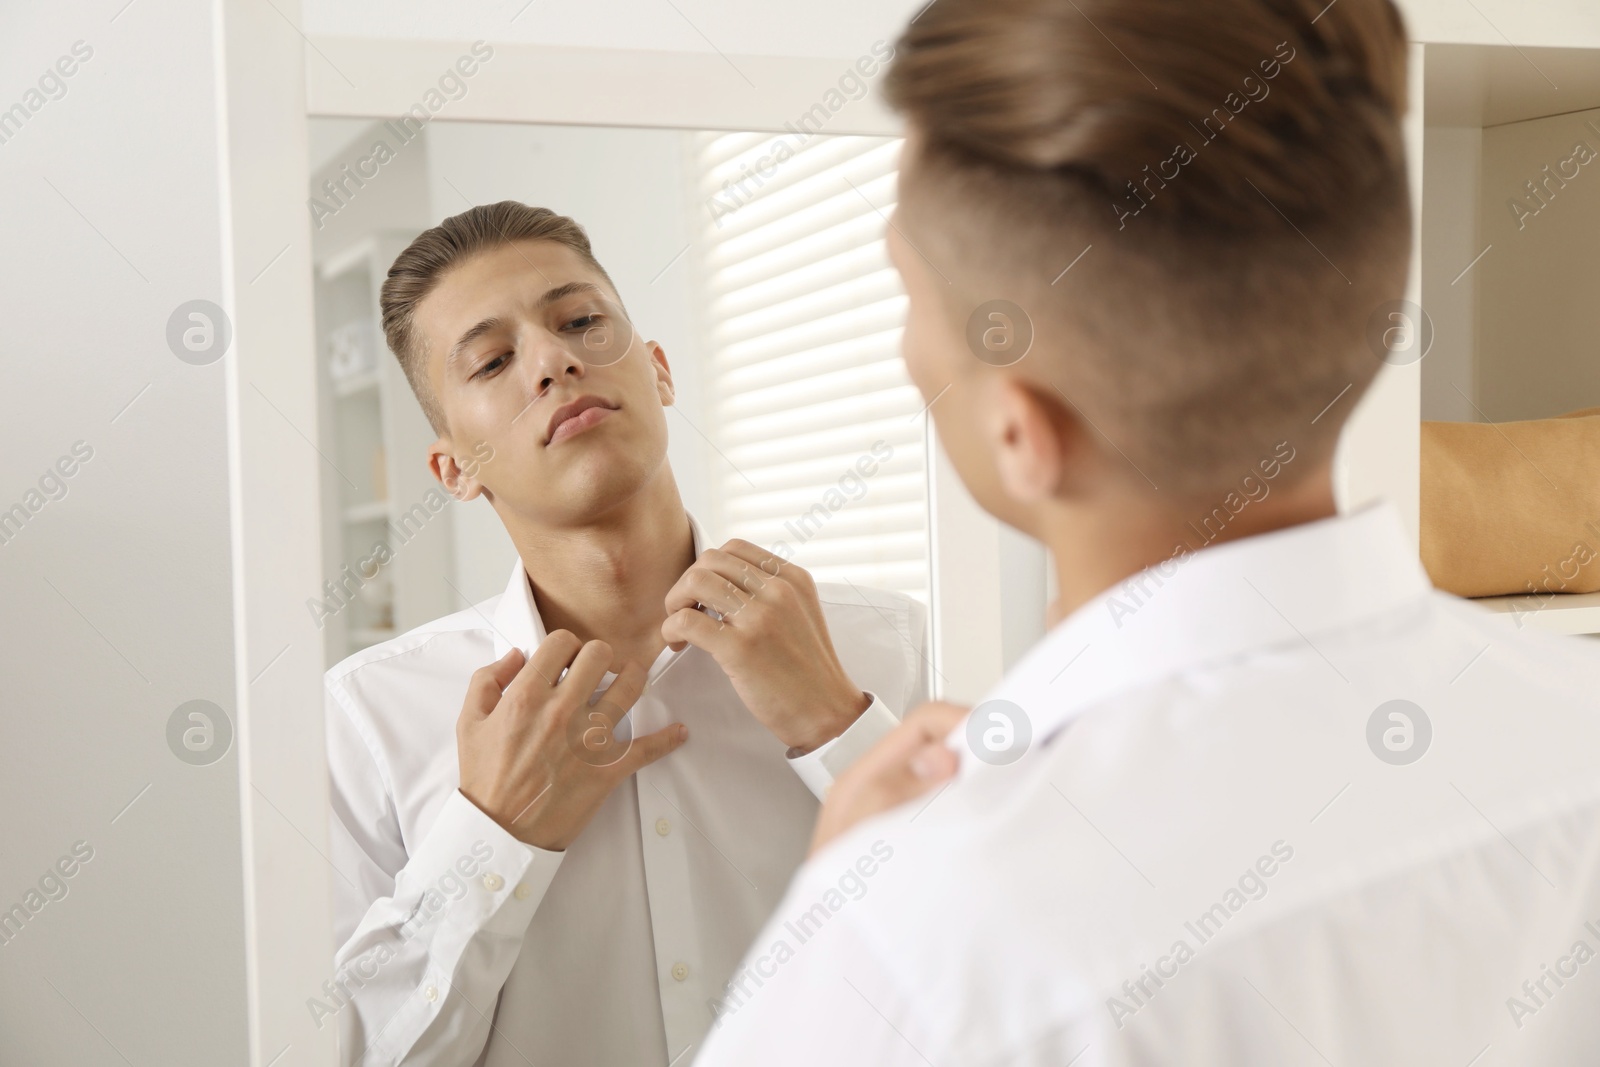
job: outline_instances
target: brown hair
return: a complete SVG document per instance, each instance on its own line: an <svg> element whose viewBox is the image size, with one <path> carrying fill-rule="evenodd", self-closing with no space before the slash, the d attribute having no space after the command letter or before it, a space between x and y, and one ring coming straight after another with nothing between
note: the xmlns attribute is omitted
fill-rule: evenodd
<svg viewBox="0 0 1600 1067"><path fill-rule="evenodd" d="M448 423L427 378L427 353L413 326L415 310L448 270L474 255L520 240L551 240L572 249L615 290L615 284L593 255L587 233L574 219L548 210L508 200L492 204L475 206L421 233L395 260L382 287L380 299L384 335L435 432L444 435Z"/></svg>
<svg viewBox="0 0 1600 1067"><path fill-rule="evenodd" d="M937 0L906 29L886 81L888 101L906 115L913 136L901 196L905 233L951 285L950 313L961 320L990 298L1009 298L1027 312L1046 355L1016 367L1047 398L1060 391L1159 487L1197 496L1234 479L1282 439L1321 459L1332 451L1341 423L1382 362L1364 340L1366 321L1383 303L1401 296L1412 237L1401 120L1406 96L1406 41L1401 15L1385 0L966 0ZM1349 402L1313 426L1321 410L1351 385Z"/></svg>

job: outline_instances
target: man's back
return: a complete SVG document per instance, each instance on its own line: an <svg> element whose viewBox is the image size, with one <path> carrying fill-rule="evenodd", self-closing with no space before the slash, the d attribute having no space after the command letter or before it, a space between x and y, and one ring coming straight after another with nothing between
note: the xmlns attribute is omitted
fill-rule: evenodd
<svg viewBox="0 0 1600 1067"><path fill-rule="evenodd" d="M902 354L957 474L982 508L1048 547L1061 623L963 720L939 708L914 716L837 782L820 815L826 837L746 960L761 983L724 1010L701 1067L786 1063L1116 1065L1593 1063L1600 913L1596 884L1600 651L1581 640L1540 639L1434 593L1417 559L1417 530L1388 505L1341 516L1341 508L1384 492L1404 513L1418 490L1393 474L1414 446L1419 339L1413 228L1414 46L1393 0L939 0L910 19L882 85L907 125L889 250L908 297ZM868 888L829 906L830 883L860 863ZM1555 506L1535 519L1561 530Z"/></svg>
<svg viewBox="0 0 1600 1067"><path fill-rule="evenodd" d="M816 858L779 910L776 923L803 913L826 879L879 841L893 851L860 900L845 907L763 988L723 1017L729 1051L787 994L819 1013L837 1011L843 1025L780 1063L837 1055L852 1062L966 1064L1465 1064L1591 1062L1600 1038L1600 965L1590 966L1600 940L1600 780L1593 763L1600 746L1600 648L1524 631L1429 589L1392 512L1375 509L1209 549L1182 563L1170 579L1113 589L1066 620L1010 674L986 702L952 740L978 754L991 711L1029 720L1034 744L1020 761L993 767L967 753L957 781L912 811L864 823Z"/></svg>

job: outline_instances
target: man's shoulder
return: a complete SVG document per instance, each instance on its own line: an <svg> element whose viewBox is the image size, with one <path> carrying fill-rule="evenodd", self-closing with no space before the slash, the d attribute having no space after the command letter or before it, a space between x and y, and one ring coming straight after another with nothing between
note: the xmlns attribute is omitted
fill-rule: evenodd
<svg viewBox="0 0 1600 1067"><path fill-rule="evenodd" d="M927 608L922 602L905 593L851 583L817 582L816 587L819 602L828 614L849 617L858 615L889 620L902 628L920 630L927 617Z"/></svg>
<svg viewBox="0 0 1600 1067"><path fill-rule="evenodd" d="M469 673L484 663L474 663L472 657L482 654L482 645L492 646L493 618L501 593L469 607L430 621L349 655L324 673L325 684L332 690L375 676L437 675L441 673Z"/></svg>
<svg viewBox="0 0 1600 1067"><path fill-rule="evenodd" d="M927 695L926 668L927 609L920 601L902 593L850 583L818 582L817 592L831 642L844 668L857 685L879 697L896 715L902 715Z"/></svg>
<svg viewBox="0 0 1600 1067"><path fill-rule="evenodd" d="M1401 927L1421 913L1492 934L1501 959L1529 934L1549 874L1570 908L1590 886L1577 878L1600 806L1590 755L1600 744L1600 705L1592 686L1600 643L1540 633L1440 593L1393 616L1130 687L1084 707L1068 726L1034 742L1017 762L993 766L964 753L965 773L925 798L855 828L801 870L782 919L830 910L829 939L867 974L875 967L916 1011L915 1026L933 1048L1015 1048L1063 1034L1082 1044L1079 1034L1116 1026L1158 987L1150 968L1169 978L1192 958L1231 964L1248 952L1292 974L1327 932L1367 947L1347 965L1424 981L1472 964L1466 953L1433 961L1396 961L1372 935L1380 917ZM1400 698L1432 723L1424 758L1399 766L1368 723L1384 703ZM1496 905L1509 886L1530 904L1515 924ZM1338 685L1338 671L1378 670L1372 685ZM1038 694L1042 705L1071 696L1066 686Z"/></svg>

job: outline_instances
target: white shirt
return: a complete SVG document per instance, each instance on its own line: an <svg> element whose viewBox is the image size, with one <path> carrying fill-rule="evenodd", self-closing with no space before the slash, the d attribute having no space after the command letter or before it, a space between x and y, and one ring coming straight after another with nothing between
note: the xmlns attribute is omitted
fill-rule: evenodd
<svg viewBox="0 0 1600 1067"><path fill-rule="evenodd" d="M925 696L925 608L900 594L820 584L819 595L835 648L851 678L875 699L842 736L797 760L752 716L711 656L691 646L661 655L627 721L637 735L683 721L691 737L680 749L624 780L565 852L544 851L518 842L460 793L455 728L471 673L517 646L530 653L546 636L520 560L504 594L367 649L343 661L326 675L338 977L310 1009L324 1026L337 1014L345 1063L514 1066L683 1064L712 1021L710 1006L806 852L821 794L836 775ZM693 523L696 555L704 548L701 529Z"/></svg>
<svg viewBox="0 0 1600 1067"><path fill-rule="evenodd" d="M1600 1053L1600 658L1594 641L1516 630L1487 612L1432 590L1392 509L1385 506L1201 550L1107 591L1057 625L991 693L1024 709L1033 743L1016 763L992 766L975 754L1004 746L1006 724L983 705L951 737L962 766L946 789L855 827L808 862L747 956L697 1065L1116 1066L1595 1064Z"/></svg>

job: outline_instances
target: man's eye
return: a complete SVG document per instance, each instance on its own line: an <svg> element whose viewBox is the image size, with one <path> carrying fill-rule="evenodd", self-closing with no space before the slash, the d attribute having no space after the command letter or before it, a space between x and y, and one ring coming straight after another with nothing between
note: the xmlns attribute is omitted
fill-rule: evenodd
<svg viewBox="0 0 1600 1067"><path fill-rule="evenodd" d="M508 357L505 353L485 363L480 369L473 374L473 379L489 376L496 372Z"/></svg>
<svg viewBox="0 0 1600 1067"><path fill-rule="evenodd" d="M590 313L579 317L565 324L564 329L570 330L574 329L583 330L599 324L604 318L604 314L596 313Z"/></svg>

